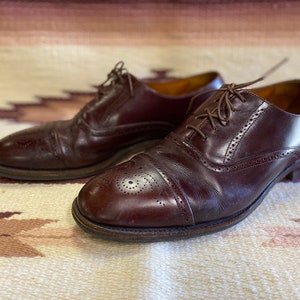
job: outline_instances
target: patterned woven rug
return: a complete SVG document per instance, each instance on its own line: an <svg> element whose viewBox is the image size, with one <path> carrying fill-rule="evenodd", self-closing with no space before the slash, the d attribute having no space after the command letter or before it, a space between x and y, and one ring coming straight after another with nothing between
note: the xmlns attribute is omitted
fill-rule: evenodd
<svg viewBox="0 0 300 300"><path fill-rule="evenodd" d="M53 120L70 118L93 96L93 86L102 82L118 60L123 60L130 72L141 78L151 78L161 76L183 76L218 69L227 82L244 82L256 78L285 57L289 58L288 62L268 78L264 83L300 78L300 2L275 0L211 1L154 1L121 1L0 1L0 137L27 127ZM101 240L87 235L76 226L70 212L72 202L86 180L67 182L37 183L21 182L0 178L0 299L213 299L300 299L300 183L282 182L275 185L259 208L244 221L229 230L211 235L182 241L144 244L125 244Z"/></svg>

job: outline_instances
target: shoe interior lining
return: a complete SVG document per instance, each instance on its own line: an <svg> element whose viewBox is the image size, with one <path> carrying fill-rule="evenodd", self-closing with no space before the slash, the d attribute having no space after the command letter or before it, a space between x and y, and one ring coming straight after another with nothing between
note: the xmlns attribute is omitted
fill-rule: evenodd
<svg viewBox="0 0 300 300"><path fill-rule="evenodd" d="M163 82L145 82L148 86L156 91L161 94L164 94L170 96L178 96L191 93L207 85L217 77L217 73L211 72L212 73L202 74L187 78L172 80L167 80Z"/></svg>
<svg viewBox="0 0 300 300"><path fill-rule="evenodd" d="M286 111L295 114L300 114L300 82L297 81L293 82L285 82L264 87L255 89L251 89L252 92L265 99L269 102Z"/></svg>

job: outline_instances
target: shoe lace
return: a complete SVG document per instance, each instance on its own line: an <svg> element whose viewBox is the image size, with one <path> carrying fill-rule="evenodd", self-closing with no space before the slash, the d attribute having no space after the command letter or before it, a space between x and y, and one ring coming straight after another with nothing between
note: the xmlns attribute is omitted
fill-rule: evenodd
<svg viewBox="0 0 300 300"><path fill-rule="evenodd" d="M115 86L117 82L124 82L126 77L128 81L129 86L130 94L132 97L134 95L133 86L133 84L131 76L127 69L124 67L124 63L123 61L119 61L107 76L107 79L101 84L97 86L97 90L96 97L98 101L99 97L105 94L105 88L110 85Z"/></svg>
<svg viewBox="0 0 300 300"><path fill-rule="evenodd" d="M107 76L107 79L101 84L97 86L97 91L94 100L88 102L83 109L79 112L82 116L84 120L85 119L89 112L89 111L93 109L95 103L99 102L100 98L106 93L106 88L111 85L112 85L113 88L119 82L125 82L127 78L127 80L129 85L130 95L134 97L133 83L132 78L130 74L124 66L124 62L120 60L114 67Z"/></svg>
<svg viewBox="0 0 300 300"><path fill-rule="evenodd" d="M205 93L214 92L220 92L220 94L214 102L218 104L211 110L207 107L202 114L193 114L195 119L208 119L212 129L216 130L215 120L219 121L222 125L226 125L235 109L231 101L234 95L242 102L246 101L242 94L241 95L241 90L246 87L254 84L264 79L262 78L255 79L256 80L240 84L224 84L221 88L217 89L213 89L205 91ZM207 138L201 129L191 124L186 125L186 129L191 129L198 133L203 139ZM190 106L194 101L200 94L198 94L191 99Z"/></svg>
<svg viewBox="0 0 300 300"><path fill-rule="evenodd" d="M189 106L186 113L188 113L192 106L196 98L205 93L218 92L215 96L217 97L215 101L216 105L214 105L212 111L210 108L206 108L203 113L197 114L192 114L195 119L208 119L209 123L214 131L216 128L215 120L219 121L221 125L225 126L228 123L232 113L235 109L231 101L235 96L242 102L247 101L241 93L243 89L254 84L263 80L271 73L277 69L288 60L285 58L274 66L258 79L244 83L238 84L233 83L224 85L218 89L213 89L207 90L194 96L190 101ZM198 134L206 141L207 137L200 128L195 126L191 124L187 124L186 127L188 129L192 129Z"/></svg>

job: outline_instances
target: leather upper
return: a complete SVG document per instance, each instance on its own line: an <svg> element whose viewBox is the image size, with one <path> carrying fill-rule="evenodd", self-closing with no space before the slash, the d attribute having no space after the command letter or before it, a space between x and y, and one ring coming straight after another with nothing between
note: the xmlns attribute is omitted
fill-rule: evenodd
<svg viewBox="0 0 300 300"><path fill-rule="evenodd" d="M214 95L197 108L177 129L172 132L158 145L122 164L114 167L88 182L79 193L77 204L82 215L96 223L124 227L133 227L142 228L188 226L229 217L239 213L257 201L273 184L300 166L300 81L291 81L251 90L239 89L231 85L225 85Z"/></svg>
<svg viewBox="0 0 300 300"><path fill-rule="evenodd" d="M100 86L97 97L89 103L71 120L51 122L46 124L23 130L8 136L0 141L0 166L34 170L51 170L74 169L92 165L104 161L119 151L140 142L162 138L173 129L184 119L191 97L200 92L220 87L222 80L219 74L213 72L165 82L150 82L146 84L127 72L123 67L118 66L108 76L109 82ZM194 106L206 99L208 95L202 95Z"/></svg>

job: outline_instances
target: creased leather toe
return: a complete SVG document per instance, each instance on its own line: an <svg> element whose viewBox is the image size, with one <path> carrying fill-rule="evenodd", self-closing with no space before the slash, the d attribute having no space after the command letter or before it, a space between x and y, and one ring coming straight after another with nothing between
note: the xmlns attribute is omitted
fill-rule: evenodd
<svg viewBox="0 0 300 300"><path fill-rule="evenodd" d="M59 155L62 150L58 147L56 126L56 122L24 130L13 134L1 140L0 145L0 152L1 162L3 166L7 166L26 169L45 169L49 168L49 164L54 168L60 168L64 165L64 161L60 159L63 157ZM60 123L58 127L62 127ZM35 159L38 163L34 163Z"/></svg>
<svg viewBox="0 0 300 300"><path fill-rule="evenodd" d="M87 218L97 222L109 225L129 227L141 227L180 226L183 224L189 225L193 224L192 213L187 205L176 198L173 190L161 175L146 157L141 155L121 165L117 168L113 168L107 171L104 176L97 176L96 180L91 180L81 191L79 197L80 201L78 203L80 212Z"/></svg>

